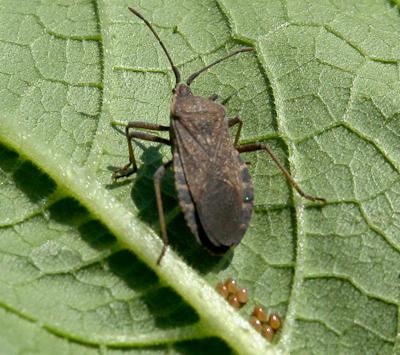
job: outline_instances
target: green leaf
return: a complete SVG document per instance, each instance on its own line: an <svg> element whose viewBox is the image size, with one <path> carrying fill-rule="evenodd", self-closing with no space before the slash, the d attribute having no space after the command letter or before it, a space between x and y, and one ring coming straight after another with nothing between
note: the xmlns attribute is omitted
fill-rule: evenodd
<svg viewBox="0 0 400 355"><path fill-rule="evenodd" d="M0 1L0 347L4 353L104 353L189 354L237 352L243 354L280 353L398 353L400 349L400 176L399 9L386 0L345 1L320 0L294 1L144 1L134 4L128 1ZM226 101L229 116L240 115L244 121L241 143L267 142L306 192L327 198L326 206L300 199L264 152L246 154L255 187L255 206L251 224L241 244L222 258L212 256L196 244L178 208L172 174L166 176L163 193L171 245L159 268L155 265L161 246L152 177L159 164L171 158L170 149L142 141L134 148L140 168L135 176L118 183L111 183L112 169L127 163L126 141L121 131L110 126L112 121L142 120L167 125L174 79L168 61L151 32L126 9L132 4L151 21L185 77L202 66L245 44L256 50L230 59L199 77L192 85L195 93L206 96L216 93ZM283 328L270 345L247 322L255 303L283 316ZM249 288L250 302L238 312L232 309L213 289L216 283L232 275L241 286Z"/></svg>

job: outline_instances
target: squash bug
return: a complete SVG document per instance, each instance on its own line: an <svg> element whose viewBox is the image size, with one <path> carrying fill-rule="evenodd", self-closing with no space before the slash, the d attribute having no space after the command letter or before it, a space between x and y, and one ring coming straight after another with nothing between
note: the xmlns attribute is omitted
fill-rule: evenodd
<svg viewBox="0 0 400 355"><path fill-rule="evenodd" d="M125 130L129 155L129 163L113 173L113 179L129 176L137 171L137 167L131 140L138 139L161 143L171 146L173 159L159 167L154 175L154 182L161 234L164 244L157 262L159 265L168 245L168 239L161 195L161 181L168 167L173 166L175 184L180 205L187 223L198 242L215 254L223 254L231 247L240 243L248 227L253 207L253 189L248 169L239 153L263 150L268 153L277 166L300 195L312 201L326 201L322 198L316 197L305 194L266 144L260 143L238 145L242 124L241 117L227 118L225 107L216 101L218 96L214 94L207 98L193 95L190 86L195 78L213 66L239 53L253 51L251 47L240 48L215 61L194 73L183 84L180 72L173 62L164 44L148 20L132 7L128 9L142 20L158 40L172 68L176 81L173 91L170 118L170 126L166 126L137 121L127 123ZM169 140L155 135L130 129L144 129L156 131L169 131ZM234 142L231 141L229 130L234 124L238 127Z"/></svg>

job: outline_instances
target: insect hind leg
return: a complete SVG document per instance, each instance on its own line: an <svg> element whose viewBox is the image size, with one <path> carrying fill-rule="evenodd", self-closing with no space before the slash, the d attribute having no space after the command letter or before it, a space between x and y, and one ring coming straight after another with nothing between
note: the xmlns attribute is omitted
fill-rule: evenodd
<svg viewBox="0 0 400 355"><path fill-rule="evenodd" d="M161 234L163 241L163 247L161 252L157 260L157 265L159 265L165 253L169 243L167 232L164 212L163 207L161 192L161 182L165 174L167 168L171 165L172 161L170 161L162 165L158 168L153 177L156 197L157 207L158 211Z"/></svg>
<svg viewBox="0 0 400 355"><path fill-rule="evenodd" d="M228 127L232 127L236 125L237 123L238 127L235 137L234 144L236 147L239 141L243 124L243 122L238 115L237 117L231 118L228 121Z"/></svg>
<svg viewBox="0 0 400 355"><path fill-rule="evenodd" d="M115 180L123 177L127 177L136 172L137 171L137 167L132 144L132 141L134 138L148 141L156 142L169 145L171 144L169 140L155 135L143 132L135 131L130 131L130 129L135 128L139 128L151 130L164 131L168 131L170 127L161 125L153 124L145 122L138 121L136 122L129 122L125 127L125 133L127 140L129 156L129 163L114 172L111 178Z"/></svg>
<svg viewBox="0 0 400 355"><path fill-rule="evenodd" d="M300 187L298 184L278 159L270 148L266 144L260 143L255 143L251 144L247 144L241 145L236 147L239 153L251 152L261 150L263 150L267 152L274 162L284 175L287 179L289 183L293 186L300 195L306 199L313 201L317 201L321 202L326 203L326 199L306 194Z"/></svg>

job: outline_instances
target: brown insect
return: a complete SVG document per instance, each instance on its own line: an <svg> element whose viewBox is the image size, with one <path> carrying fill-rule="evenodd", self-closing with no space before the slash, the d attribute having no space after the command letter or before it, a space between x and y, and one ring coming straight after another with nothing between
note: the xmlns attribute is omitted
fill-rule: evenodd
<svg viewBox="0 0 400 355"><path fill-rule="evenodd" d="M214 94L208 98L193 95L189 86L197 76L217 64L241 52L249 52L254 49L249 47L240 48L194 73L183 83L178 69L174 64L165 46L149 22L136 9L128 8L133 14L142 19L157 39L167 57L176 78L171 107L171 125L166 126L142 122L129 122L125 128L129 154L129 163L112 174L114 179L128 176L136 172L137 168L132 146L132 138L140 139L170 145L172 149L173 159L159 167L154 176L154 181L161 233L164 245L157 262L159 265L168 245L168 239L162 201L160 184L167 168L173 165L176 189L178 193L179 203L187 223L198 242L214 253L223 254L231 247L240 243L249 223L253 206L253 189L247 166L240 157L240 153L262 150L266 151L291 184L304 198L314 201L325 201L324 199L305 194L287 171L277 159L268 146L262 143L238 145L242 124L240 117L226 118L226 108L215 100L219 97ZM166 139L155 135L138 131L129 131L136 128L157 131L169 131L170 137ZM231 141L229 130L233 125L239 125L234 142Z"/></svg>

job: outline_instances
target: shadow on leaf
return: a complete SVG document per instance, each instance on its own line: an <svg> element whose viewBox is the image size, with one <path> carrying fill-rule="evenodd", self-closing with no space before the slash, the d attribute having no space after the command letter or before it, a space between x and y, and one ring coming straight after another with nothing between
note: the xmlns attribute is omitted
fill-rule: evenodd
<svg viewBox="0 0 400 355"><path fill-rule="evenodd" d="M131 289L138 293L138 296L142 302L146 304L147 310L151 315L157 328L161 328L166 329L178 326L189 325L198 321L198 316L171 288L163 286L158 282L158 278L154 272L150 269L134 255L125 249L114 254L108 258L108 262L109 270L113 273ZM136 304L135 298L132 298L132 304Z"/></svg>
<svg viewBox="0 0 400 355"><path fill-rule="evenodd" d="M170 245L175 250L192 266L202 273L208 273L210 270L223 269L227 267L232 256L232 252L228 251L224 256L216 256L211 254L203 247L196 242L194 236L189 229L179 207L175 186L173 173L172 169L168 169L166 174L162 182L162 199L165 214ZM163 164L162 157L159 151L159 147L150 147L145 149L140 158L142 162L137 171L132 190L132 198L139 211L139 217L144 221L150 225L160 234L159 221L153 179L154 174L158 168Z"/></svg>
<svg viewBox="0 0 400 355"><path fill-rule="evenodd" d="M20 157L17 153L0 144L0 169L11 176L17 186L34 204L47 199L56 188L56 184L49 178L49 176L41 171L29 161L23 160Z"/></svg>

